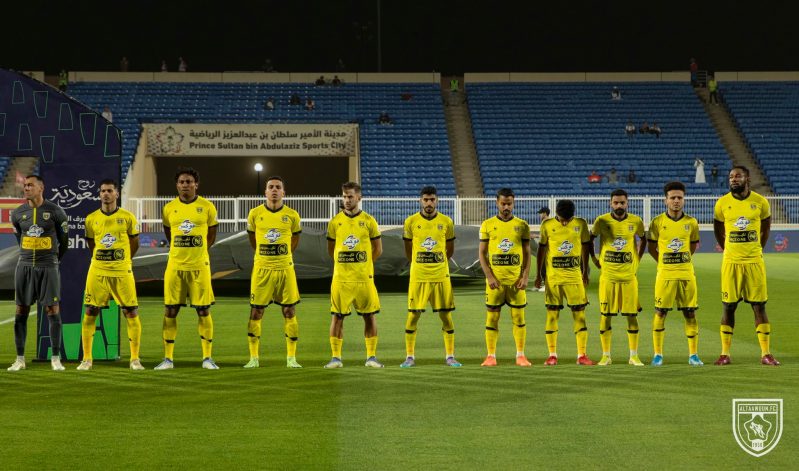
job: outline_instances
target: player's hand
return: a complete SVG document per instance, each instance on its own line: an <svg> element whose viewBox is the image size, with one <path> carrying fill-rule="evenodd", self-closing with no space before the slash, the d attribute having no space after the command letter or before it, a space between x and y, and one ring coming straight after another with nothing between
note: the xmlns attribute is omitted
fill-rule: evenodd
<svg viewBox="0 0 799 471"><path fill-rule="evenodd" d="M597 268L600 269L601 269L601 265L598 258L596 256L592 256L592 261Z"/></svg>
<svg viewBox="0 0 799 471"><path fill-rule="evenodd" d="M589 284L590 277L588 273L583 273L582 278L584 285L587 287Z"/></svg>
<svg viewBox="0 0 799 471"><path fill-rule="evenodd" d="M534 281L534 286L535 288L540 289L542 285L543 281L541 277L539 276L537 276Z"/></svg>
<svg viewBox="0 0 799 471"><path fill-rule="evenodd" d="M515 285L516 289L522 290L526 289L527 285L528 285L529 281L528 277L524 276L518 279Z"/></svg>
<svg viewBox="0 0 799 471"><path fill-rule="evenodd" d="M497 289L501 286L500 285L499 281L493 275L489 274L487 277L487 282L490 289Z"/></svg>

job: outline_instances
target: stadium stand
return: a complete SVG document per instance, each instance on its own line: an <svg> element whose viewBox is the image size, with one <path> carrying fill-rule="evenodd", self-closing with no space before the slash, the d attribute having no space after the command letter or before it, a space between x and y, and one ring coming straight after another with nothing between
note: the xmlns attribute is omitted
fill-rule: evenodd
<svg viewBox="0 0 799 471"><path fill-rule="evenodd" d="M143 122L254 123L360 123L361 173L365 192L372 196L416 196L420 187L426 184L435 184L442 195L455 195L455 185L449 153L447 133L440 95L440 87L436 84L349 84L319 87L308 84L284 83L276 84L222 83L94 82L70 83L70 94L98 111L108 105L114 114L114 123L123 130L123 181L134 158ZM289 97L296 92L302 99L312 97L315 102L315 110L307 112L302 105L289 105ZM377 121L381 112L387 112L393 120L393 125L380 125ZM271 96L276 102L275 110L265 110L264 103ZM402 94L412 97L403 101Z"/></svg>
<svg viewBox="0 0 799 471"><path fill-rule="evenodd" d="M680 180L687 184L689 195L717 195L722 189L694 183L695 171L693 165L696 155L703 159L709 181L711 165L718 164L721 175L727 173L732 164L689 84L665 82L630 83L511 83L467 83L471 117L485 192L490 194L501 186L511 186L517 193L532 195L606 195L616 186L626 188L633 195L659 195L666 180ZM644 122L657 122L663 131L661 137L637 134L630 139L623 130L629 120L639 127ZM588 184L587 177L593 170L605 176L612 168L616 168L619 183L611 186L605 179L600 183ZM615 84L621 91L623 100L611 100L611 89ZM628 183L624 180L631 168L636 171L638 183Z"/></svg>
<svg viewBox="0 0 799 471"><path fill-rule="evenodd" d="M730 113L733 117L747 144L776 194L799 194L799 180L795 177L799 171L799 161L796 157L799 152L799 127L796 123L799 115L799 82L731 82L723 84L723 99Z"/></svg>
<svg viewBox="0 0 799 471"><path fill-rule="evenodd" d="M4 181L7 173L11 164L11 158L4 156L0 156L0 182Z"/></svg>

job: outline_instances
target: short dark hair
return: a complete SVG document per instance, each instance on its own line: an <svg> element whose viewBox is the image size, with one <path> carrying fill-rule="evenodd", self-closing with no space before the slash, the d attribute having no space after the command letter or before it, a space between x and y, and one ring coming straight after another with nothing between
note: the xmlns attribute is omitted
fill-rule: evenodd
<svg viewBox="0 0 799 471"><path fill-rule="evenodd" d="M515 198L515 194L511 188L504 187L499 189L496 194L496 198L498 199L501 197L511 197Z"/></svg>
<svg viewBox="0 0 799 471"><path fill-rule="evenodd" d="M562 218L566 219L570 219L574 217L575 211L575 203L571 200L567 199L563 199L558 201L556 205L556 215Z"/></svg>
<svg viewBox="0 0 799 471"><path fill-rule="evenodd" d="M540 208L538 212L538 214L546 214L548 217L550 214L550 210L548 207L544 206L545 207Z"/></svg>
<svg viewBox="0 0 799 471"><path fill-rule="evenodd" d="M735 169L739 169L740 170L748 177L750 176L750 172L748 168L746 166L740 165L735 165L729 170L731 171Z"/></svg>
<svg viewBox="0 0 799 471"><path fill-rule="evenodd" d="M284 180L281 176L275 175L274 175L266 178L265 182L271 181L272 180L276 180L281 182L281 183L285 184Z"/></svg>
<svg viewBox="0 0 799 471"><path fill-rule="evenodd" d="M119 187L115 179L107 178L100 182L99 186L106 185L111 185L113 186L115 190L119 190Z"/></svg>
<svg viewBox="0 0 799 471"><path fill-rule="evenodd" d="M44 180L43 179L40 175L36 174L31 174L26 176L26 179L30 178L34 178L35 179L39 182L43 184L44 184Z"/></svg>
<svg viewBox="0 0 799 471"><path fill-rule="evenodd" d="M670 191L677 190L681 191L685 194L686 193L686 189L685 185L681 182L677 181L673 181L668 183L664 186L664 195L668 196L668 192Z"/></svg>
<svg viewBox="0 0 799 471"><path fill-rule="evenodd" d="M421 188L420 192L420 196L425 195L437 195L437 190L435 186L429 185Z"/></svg>
<svg viewBox="0 0 799 471"><path fill-rule="evenodd" d="M356 193L360 194L362 193L362 189L360 184L356 182L352 181L348 181L348 182L343 183L341 187L342 191L354 190Z"/></svg>
<svg viewBox="0 0 799 471"><path fill-rule="evenodd" d="M175 182L177 182L180 176L185 174L190 175L193 177L196 183L200 183L200 177L198 171L190 167L179 167L175 175Z"/></svg>
<svg viewBox="0 0 799 471"><path fill-rule="evenodd" d="M618 189L613 190L610 195L611 199L614 197L618 196L622 196L628 199L628 193L624 190L620 188L616 188Z"/></svg>

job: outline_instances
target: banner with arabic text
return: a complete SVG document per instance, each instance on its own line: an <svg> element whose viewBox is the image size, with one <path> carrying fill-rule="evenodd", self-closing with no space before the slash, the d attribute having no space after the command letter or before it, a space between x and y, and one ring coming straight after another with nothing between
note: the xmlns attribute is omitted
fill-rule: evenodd
<svg viewBox="0 0 799 471"><path fill-rule="evenodd" d="M355 124L169 124L145 124L148 154L155 156L320 156L347 157L355 154L358 126Z"/></svg>

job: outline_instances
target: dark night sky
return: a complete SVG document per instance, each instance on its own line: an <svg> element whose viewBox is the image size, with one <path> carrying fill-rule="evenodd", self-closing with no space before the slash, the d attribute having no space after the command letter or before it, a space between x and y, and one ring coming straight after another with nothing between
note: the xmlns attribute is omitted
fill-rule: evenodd
<svg viewBox="0 0 799 471"><path fill-rule="evenodd" d="M469 71L657 71L686 69L690 56L696 56L702 68L717 70L799 70L798 2L768 2L590 1L448 2L413 0L382 0L382 62L384 71L441 71L448 74ZM122 55L128 56L132 70L157 70L163 57L174 71L179 55L185 56L192 71L255 70L269 56L279 71L331 71L340 56L352 71L377 71L377 0L277 1L214 1L120 0L69 2L31 0L12 6L4 5L4 40L0 46L0 67L55 72L62 67L72 70L115 70Z"/></svg>

